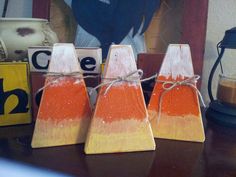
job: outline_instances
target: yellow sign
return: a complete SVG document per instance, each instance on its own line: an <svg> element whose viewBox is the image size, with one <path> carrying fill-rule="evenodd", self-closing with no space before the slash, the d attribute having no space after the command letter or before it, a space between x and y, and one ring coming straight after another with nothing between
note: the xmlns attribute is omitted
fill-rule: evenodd
<svg viewBox="0 0 236 177"><path fill-rule="evenodd" d="M28 64L23 62L12 63L8 63L2 62L4 63L0 63L0 126L1 126L30 123L31 122L30 99L29 76L28 78L29 74Z"/></svg>

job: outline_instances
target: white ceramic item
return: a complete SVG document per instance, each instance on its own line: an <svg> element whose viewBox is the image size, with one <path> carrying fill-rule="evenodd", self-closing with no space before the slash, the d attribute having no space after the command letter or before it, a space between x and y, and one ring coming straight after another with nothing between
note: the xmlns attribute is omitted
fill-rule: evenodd
<svg viewBox="0 0 236 177"><path fill-rule="evenodd" d="M14 61L21 60L25 58L27 58L27 51L28 47L33 46L51 46L55 43L59 41L58 40L56 33L52 31L49 25L49 23L46 19L28 18L0 18L0 61Z"/></svg>

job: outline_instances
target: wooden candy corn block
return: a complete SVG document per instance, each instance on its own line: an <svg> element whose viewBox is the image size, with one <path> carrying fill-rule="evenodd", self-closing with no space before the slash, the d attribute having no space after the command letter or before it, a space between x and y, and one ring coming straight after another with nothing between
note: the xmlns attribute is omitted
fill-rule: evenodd
<svg viewBox="0 0 236 177"><path fill-rule="evenodd" d="M150 124L148 118L141 86L140 82L129 82L121 81L114 84L106 91L109 85L102 86L99 93L95 110L86 141L85 150L85 154L107 153L120 152L155 150L155 144L152 133ZM137 70L136 64L131 46L114 45L110 48L107 61L105 68L104 75L105 78L110 78L124 77L130 73ZM137 73L131 77L138 77ZM108 81L104 79L103 83Z"/></svg>
<svg viewBox="0 0 236 177"><path fill-rule="evenodd" d="M32 148L64 145L80 143L84 142L86 135L88 126L90 122L91 111L90 107L89 100L84 81L78 73L80 72L78 62L73 44L55 44L53 48L51 61L49 67L49 73L53 73L64 74L64 76L56 76L56 74L47 77L45 82L45 86L40 105L35 126L32 142ZM76 71L78 75L74 76L70 75L70 73L75 73Z"/></svg>
<svg viewBox="0 0 236 177"><path fill-rule="evenodd" d="M29 77L29 73L28 64L23 62L12 63L8 62L1 62L0 65L0 126L12 125L19 124L23 124L30 123L31 121L30 98Z"/></svg>
<svg viewBox="0 0 236 177"><path fill-rule="evenodd" d="M28 48L28 55L30 66L31 87L32 99L32 111L33 119L35 122L38 111L38 104L40 101L40 97L41 91L39 94L37 91L44 86L45 79L44 75L48 70L49 63L51 59L52 47L46 46L33 46ZM76 48L76 51L78 58L80 68L85 75L93 75L97 76L100 72L100 64L102 60L102 52L100 48ZM93 77L95 78L86 78L85 81L87 87L94 87L98 85L101 78L97 77Z"/></svg>
<svg viewBox="0 0 236 177"><path fill-rule="evenodd" d="M190 49L188 45L182 44L184 45L179 44L173 45L169 45L169 46L160 70L159 75L157 79L162 82L157 82L154 88L150 102L148 108L151 123L154 137L178 140L201 142L205 141L205 138L200 109L197 93L195 89L189 86L185 85L179 85L168 91L163 90L163 82L167 81L174 83L178 81L182 81L186 79L194 76ZM165 87L173 86L173 84L166 84ZM195 82L191 84L195 86Z"/></svg>

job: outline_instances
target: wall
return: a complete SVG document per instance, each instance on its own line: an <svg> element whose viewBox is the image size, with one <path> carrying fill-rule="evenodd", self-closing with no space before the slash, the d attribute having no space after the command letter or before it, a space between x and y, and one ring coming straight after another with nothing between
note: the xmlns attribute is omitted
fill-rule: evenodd
<svg viewBox="0 0 236 177"><path fill-rule="evenodd" d="M6 13L6 17L32 17L32 0L9 0L8 7L8 9ZM5 0L0 0L0 13L2 17L2 13L4 5Z"/></svg>
<svg viewBox="0 0 236 177"><path fill-rule="evenodd" d="M224 35L225 30L229 29L233 27L236 27L236 0L229 0L225 1L221 0L209 0L208 18L207 25L207 29L205 49L204 64L203 71L202 86L201 91L203 95L203 96L208 104L209 100L207 88L207 84L210 71L217 57L217 55L216 44L220 41L221 41ZM236 74L236 50L226 50L225 54L222 60L223 65L225 74ZM219 67L218 70L215 75L212 87L213 89L213 94L215 94L217 89L217 85L218 79Z"/></svg>

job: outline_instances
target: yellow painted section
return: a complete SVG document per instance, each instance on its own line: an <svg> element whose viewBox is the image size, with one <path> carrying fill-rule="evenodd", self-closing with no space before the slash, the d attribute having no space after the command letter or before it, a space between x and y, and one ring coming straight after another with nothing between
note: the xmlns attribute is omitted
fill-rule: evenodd
<svg viewBox="0 0 236 177"><path fill-rule="evenodd" d="M36 128L35 128L32 140L32 144L31 144L33 148L37 148L55 146L69 145L73 144L84 143L85 141L86 136L89 123L90 123L90 119L86 117L83 118L75 120L73 120L73 118L65 120L58 122L55 120L50 119L48 120L37 119L35 127L38 127Z"/></svg>
<svg viewBox="0 0 236 177"><path fill-rule="evenodd" d="M153 138L152 137L152 133L151 128L147 120L139 121L134 119L128 120L121 120L109 123L105 123L101 118L95 117L92 120L92 125L94 127L90 129L88 133L86 142L85 147L85 153L88 154L114 153L121 152L147 151L155 150L156 146Z"/></svg>
<svg viewBox="0 0 236 177"><path fill-rule="evenodd" d="M170 116L164 113L159 117L158 118L158 113L155 111L149 110L148 112L151 125L153 133L154 138L159 138L177 140L187 141L196 142L204 142L205 140L205 135L202 121L201 114L197 115L199 116L194 115L174 116Z"/></svg>
<svg viewBox="0 0 236 177"><path fill-rule="evenodd" d="M0 78L2 81L2 86L0 85L3 89L3 93L0 92L0 94L5 95L3 94L8 93L17 89L19 89L27 93L28 102L26 106L25 106L27 109L27 113L26 111L17 113L9 113L18 105L19 101L19 100L17 96L13 94L8 97L7 98L4 104L4 114L0 114L0 126L2 126L20 124L30 123L31 122L30 99L29 94L30 96L29 79L29 73L28 64L24 62L11 63L7 63L3 62L1 63L0 64Z"/></svg>

